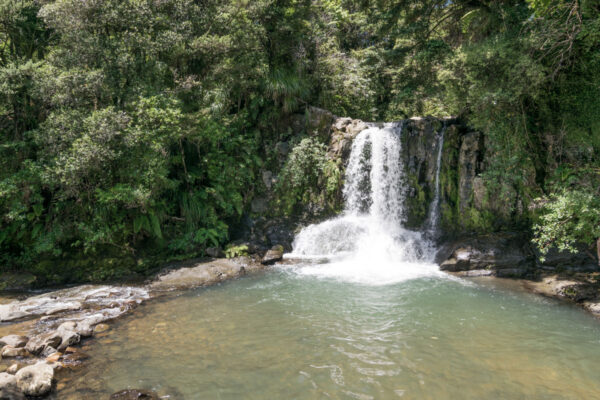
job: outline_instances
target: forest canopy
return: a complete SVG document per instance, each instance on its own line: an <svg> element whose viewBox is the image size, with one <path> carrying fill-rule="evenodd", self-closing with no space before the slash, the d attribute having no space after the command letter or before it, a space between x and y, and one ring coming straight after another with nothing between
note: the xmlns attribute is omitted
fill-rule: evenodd
<svg viewBox="0 0 600 400"><path fill-rule="evenodd" d="M277 122L312 105L355 118L392 121L418 115L459 116L484 135L495 156L486 179L502 173L522 186L531 170L540 206L531 226L543 251L556 244L570 250L578 240L592 244L600 235L600 0L421 1L393 0L0 0L0 266L46 273L41 260L105 253L135 255L146 248L171 258L202 254L207 247L227 243L230 229L249 207L261 167L270 157L268 149L278 140Z"/></svg>

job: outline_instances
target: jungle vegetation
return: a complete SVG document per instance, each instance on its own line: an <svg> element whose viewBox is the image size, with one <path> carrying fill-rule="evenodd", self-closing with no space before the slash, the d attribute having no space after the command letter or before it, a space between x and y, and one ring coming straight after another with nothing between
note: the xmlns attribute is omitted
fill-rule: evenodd
<svg viewBox="0 0 600 400"><path fill-rule="evenodd" d="M247 210L260 178L257 174L273 154L281 119L292 113L301 113L310 104L340 115L369 120L397 120L416 115L459 116L486 135L486 144L494 151L494 163L485 179L509 178L536 201L530 227L543 251L555 245L570 250L580 240L593 246L600 233L600 0L137 0L0 0L0 265L2 269L25 270L52 278L62 263L48 260L70 260L106 254L134 260L129 266L82 272L77 279L104 279L147 267L139 261L142 254L168 259L202 254L207 247L227 243L230 229ZM319 144L303 143L307 149L319 153ZM325 162L313 162L317 167L328 168Z"/></svg>

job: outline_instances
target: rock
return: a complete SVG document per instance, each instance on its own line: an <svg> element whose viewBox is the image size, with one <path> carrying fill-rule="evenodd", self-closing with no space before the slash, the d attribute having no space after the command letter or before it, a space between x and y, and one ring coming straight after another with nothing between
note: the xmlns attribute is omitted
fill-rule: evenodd
<svg viewBox="0 0 600 400"><path fill-rule="evenodd" d="M471 132L464 135L462 143L460 148L458 166L459 164L459 204L461 213L465 213L468 208L472 205L474 179L481 171L480 159L482 158L483 144L483 136L478 132Z"/></svg>
<svg viewBox="0 0 600 400"><path fill-rule="evenodd" d="M326 140L330 133L331 127L335 120L335 116L330 112L326 110L311 106L308 108L306 116L306 132L310 135L317 135Z"/></svg>
<svg viewBox="0 0 600 400"><path fill-rule="evenodd" d="M44 358L49 356L57 352L57 349L53 347L49 346L47 346L39 355Z"/></svg>
<svg viewBox="0 0 600 400"><path fill-rule="evenodd" d="M28 337L19 335L7 335L9 336L5 336L0 339L0 347L2 347L6 345L9 345L15 348L17 348L24 347L27 343L29 339Z"/></svg>
<svg viewBox="0 0 600 400"><path fill-rule="evenodd" d="M102 323L97 325L94 327L94 333L102 333L108 331L110 328L110 326L106 324Z"/></svg>
<svg viewBox="0 0 600 400"><path fill-rule="evenodd" d="M343 118L338 118L335 122L334 127L335 129L341 131L345 131L347 126L351 124L352 123L352 119L347 117L341 117Z"/></svg>
<svg viewBox="0 0 600 400"><path fill-rule="evenodd" d="M54 333L56 332L51 332L43 334L34 337L29 340L26 346L26 350L33 354L39 354L43 352L45 348L50 347L54 348L58 347L61 343L61 338Z"/></svg>
<svg viewBox="0 0 600 400"><path fill-rule="evenodd" d="M69 347L66 348L64 352L66 354L74 353L78 351L79 350L74 347L69 346Z"/></svg>
<svg viewBox="0 0 600 400"><path fill-rule="evenodd" d="M275 148L278 153L281 157L285 157L290 151L290 146L288 142L278 142L275 146Z"/></svg>
<svg viewBox="0 0 600 400"><path fill-rule="evenodd" d="M207 255L214 258L221 258L225 256L224 252L223 251L220 247L210 247L205 250L206 255Z"/></svg>
<svg viewBox="0 0 600 400"><path fill-rule="evenodd" d="M351 137L352 139L356 137L358 134L364 130L368 129L369 126L364 122L360 120L353 120L350 124L345 127L346 131Z"/></svg>
<svg viewBox="0 0 600 400"><path fill-rule="evenodd" d="M272 264L283 259L284 249L282 245L276 245L265 254L261 261L262 264L267 265Z"/></svg>
<svg viewBox="0 0 600 400"><path fill-rule="evenodd" d="M81 351L76 351L71 353L63 355L62 360L62 361L65 366L71 367L80 365L81 363L89 358L89 355Z"/></svg>
<svg viewBox="0 0 600 400"><path fill-rule="evenodd" d="M220 259L205 263L197 264L195 267L178 269L161 276L155 281L149 285L150 290L161 291L179 289L188 289L196 287L214 284L229 279L243 275L250 272L261 270L263 266L255 262L249 257L240 257L236 259Z"/></svg>
<svg viewBox="0 0 600 400"><path fill-rule="evenodd" d="M54 369L45 362L41 361L34 365L28 366L23 368L16 373L17 388L27 396L41 396L50 392L54 375Z"/></svg>
<svg viewBox="0 0 600 400"><path fill-rule="evenodd" d="M262 179L263 183L268 190L272 190L271 189L274 183L273 174L271 171L266 170L262 172Z"/></svg>
<svg viewBox="0 0 600 400"><path fill-rule="evenodd" d="M59 326L56 332L61 338L61 344L56 349L60 351L64 351L67 347L80 342L81 338L80 334L76 332L77 322L69 321L64 323Z"/></svg>
<svg viewBox="0 0 600 400"><path fill-rule="evenodd" d="M10 374L16 374L16 372L20 369L21 365L18 363L13 363L7 368L6 372Z"/></svg>
<svg viewBox="0 0 600 400"><path fill-rule="evenodd" d="M485 269L490 270L504 270L504 276L526 274L534 265L534 256L527 238L519 234L501 233L461 239L441 245L435 258L436 262L440 265L440 269L453 272L460 271Z"/></svg>
<svg viewBox="0 0 600 400"><path fill-rule="evenodd" d="M20 357L26 357L30 355L30 353L24 348L16 348L9 345L5 345L0 352L3 358Z"/></svg>
<svg viewBox="0 0 600 400"><path fill-rule="evenodd" d="M11 291L23 291L31 289L37 278L32 274L20 272L3 272L0 276L0 290Z"/></svg>
<svg viewBox="0 0 600 400"><path fill-rule="evenodd" d="M139 389L127 389L112 394L110 397L110 400L159 400L158 396L155 392L147 390Z"/></svg>
<svg viewBox="0 0 600 400"><path fill-rule="evenodd" d="M5 400L24 400L25 396L20 391L17 385L17 380L15 376L7 373L0 373L0 399Z"/></svg>
<svg viewBox="0 0 600 400"><path fill-rule="evenodd" d="M54 363L59 361L63 354L64 353L58 352L56 352L45 358L46 362L50 363Z"/></svg>
<svg viewBox="0 0 600 400"><path fill-rule="evenodd" d="M251 205L251 209L252 213L259 214L263 214L267 212L269 208L269 203L267 199L262 197L257 197L252 200Z"/></svg>

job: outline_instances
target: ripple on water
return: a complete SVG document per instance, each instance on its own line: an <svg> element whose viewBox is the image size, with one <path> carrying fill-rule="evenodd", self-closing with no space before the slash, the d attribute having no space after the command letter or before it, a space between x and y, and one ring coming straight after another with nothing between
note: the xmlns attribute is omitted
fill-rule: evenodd
<svg viewBox="0 0 600 400"><path fill-rule="evenodd" d="M454 281L436 278L418 279L385 286L362 285L325 279L307 279L292 273L281 271L259 277L252 277L141 306L134 314L118 322L110 336L96 339L89 351L93 362L73 374L68 386L59 395L85 388L101 398L117 390L131 386L151 388L174 399L218 398L223 399L263 399L268 398L321 399L373 398L378 399L496 399L500 398L573 399L600 398L600 372L596 364L600 356L600 329L594 319L576 309L552 302L535 302L529 295L482 283L466 286Z"/></svg>

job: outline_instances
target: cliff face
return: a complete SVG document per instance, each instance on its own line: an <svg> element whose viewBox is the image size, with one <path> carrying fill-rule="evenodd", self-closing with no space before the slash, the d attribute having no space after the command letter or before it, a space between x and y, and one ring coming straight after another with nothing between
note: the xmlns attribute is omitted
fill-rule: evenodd
<svg viewBox="0 0 600 400"><path fill-rule="evenodd" d="M407 208L406 223L408 227L417 229L423 226L428 216L429 207L435 195L437 160L441 134L444 138L441 157L440 174L440 199L441 227L444 234L451 236L519 228L524 226L527 220L526 209L527 204L516 188L509 187L503 182L492 181L484 177L491 153L486 148L484 136L479 132L473 131L456 119L414 118L402 121L402 159L405 165L407 192ZM319 117L315 115L330 115L325 111L313 109L307 121L320 121L324 119L332 121L330 125L321 129L318 134L329 142L329 157L341 160L341 165L346 166L355 135L374 124L348 118Z"/></svg>
<svg viewBox="0 0 600 400"><path fill-rule="evenodd" d="M436 176L440 139L444 135L439 175L439 225L443 239L508 230L519 230L527 227L527 203L519 191L503 182L498 182L484 177L493 153L486 147L485 138L480 132L474 131L457 119L425 117L408 119L401 122L402 160L404 164L406 190L406 226L412 229L420 229L425 227L436 189ZM282 122L281 131L286 132L273 147L272 151L277 154L277 163L262 171L260 185L252 202L251 213L243 235L235 235L248 238L265 246L282 243L289 249L293 235L291 231L296 227L328 218L337 210L343 210L342 188L353 141L359 133L368 128L379 124L348 118L339 118L327 111L311 107L306 114L290 116L287 120ZM333 205L320 200L304 205L296 214L283 217L276 212L278 199L277 184L281 178L280 170L289 158L296 144L305 137L312 137L327 146L327 158L338 166L340 178ZM284 236L270 232L290 232ZM316 190L326 191L324 185ZM328 196L322 195L315 198L324 199Z"/></svg>

